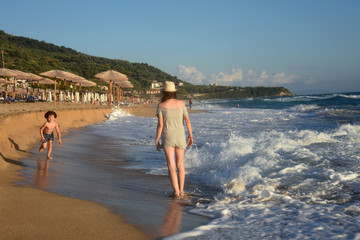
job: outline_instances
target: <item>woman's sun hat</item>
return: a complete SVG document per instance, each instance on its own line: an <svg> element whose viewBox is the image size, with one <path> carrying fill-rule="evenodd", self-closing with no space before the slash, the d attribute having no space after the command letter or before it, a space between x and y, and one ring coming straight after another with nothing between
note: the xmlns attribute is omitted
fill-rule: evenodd
<svg viewBox="0 0 360 240"><path fill-rule="evenodd" d="M163 91L168 92L176 92L177 90L175 87L175 83L171 81L166 81L165 84Z"/></svg>

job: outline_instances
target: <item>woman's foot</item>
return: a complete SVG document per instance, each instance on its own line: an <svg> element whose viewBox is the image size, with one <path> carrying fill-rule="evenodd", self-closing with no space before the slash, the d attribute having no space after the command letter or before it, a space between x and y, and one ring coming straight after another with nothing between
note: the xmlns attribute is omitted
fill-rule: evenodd
<svg viewBox="0 0 360 240"><path fill-rule="evenodd" d="M180 192L180 197L185 197L187 195L183 192Z"/></svg>
<svg viewBox="0 0 360 240"><path fill-rule="evenodd" d="M180 194L179 193L175 193L174 191L173 196L173 198L176 199L180 199Z"/></svg>

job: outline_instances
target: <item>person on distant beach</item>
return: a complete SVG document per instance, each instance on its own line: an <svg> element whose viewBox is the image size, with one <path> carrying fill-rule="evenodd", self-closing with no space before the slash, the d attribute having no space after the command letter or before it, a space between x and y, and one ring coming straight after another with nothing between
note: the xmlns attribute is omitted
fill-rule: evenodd
<svg viewBox="0 0 360 240"><path fill-rule="evenodd" d="M157 112L158 122L156 136L156 148L159 152L162 147L164 150L167 162L170 180L174 191L172 197L179 198L184 196L185 171L183 160L185 149L193 144L193 137L191 124L184 101L177 100L175 86L174 82L166 81L163 91L163 96L158 106ZM188 132L188 137L186 142L184 123L184 119L186 124ZM162 137L162 142L160 145L160 137ZM176 167L178 173L176 175Z"/></svg>
<svg viewBox="0 0 360 240"><path fill-rule="evenodd" d="M47 158L52 159L51 155L53 139L54 139L53 131L55 128L58 138L59 144L62 144L60 130L59 131L59 126L55 121L56 116L57 118L57 114L53 111L47 111L44 116L47 120L40 129L41 141L42 143L39 149L39 153L40 152L47 148L47 144L49 144L47 154Z"/></svg>
<svg viewBox="0 0 360 240"><path fill-rule="evenodd" d="M190 97L189 104L190 110L192 107L192 99Z"/></svg>

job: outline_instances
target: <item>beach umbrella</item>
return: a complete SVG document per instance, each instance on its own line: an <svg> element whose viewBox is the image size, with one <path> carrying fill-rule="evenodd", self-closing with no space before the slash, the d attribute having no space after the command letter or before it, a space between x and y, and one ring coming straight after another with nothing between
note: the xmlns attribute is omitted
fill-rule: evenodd
<svg viewBox="0 0 360 240"><path fill-rule="evenodd" d="M0 68L0 76L6 77L5 78L5 100L7 100L7 87L8 81L7 77L14 78L18 77L20 73L10 69L4 68Z"/></svg>
<svg viewBox="0 0 360 240"><path fill-rule="evenodd" d="M108 70L97 74L94 76L96 77L108 83L110 82L108 81L128 81L128 79L126 75L116 71L112 70Z"/></svg>
<svg viewBox="0 0 360 240"><path fill-rule="evenodd" d="M41 79L37 80L40 84L50 85L54 85L55 83L56 82L52 80L47 78L42 77Z"/></svg>
<svg viewBox="0 0 360 240"><path fill-rule="evenodd" d="M37 75L32 73L26 73L22 76L27 80L39 80L43 78L43 77Z"/></svg>
<svg viewBox="0 0 360 240"><path fill-rule="evenodd" d="M56 82L52 80L47 78L42 77L41 76L39 80L37 80L38 84L50 85L54 85L55 83ZM47 89L45 85L45 87L44 93L46 96L46 91ZM45 100L45 97L43 97L43 100Z"/></svg>
<svg viewBox="0 0 360 240"><path fill-rule="evenodd" d="M51 70L46 72L40 73L40 75L47 77L49 77L54 78L55 84L54 91L55 89L55 99L54 104L56 101L56 81L57 79L65 81L67 80L70 81L75 81L80 79L81 77L77 75L66 71L58 70Z"/></svg>
<svg viewBox="0 0 360 240"><path fill-rule="evenodd" d="M76 80L76 83L79 85L83 87L91 87L96 86L96 83L85 79L83 79L85 78L81 79Z"/></svg>
<svg viewBox="0 0 360 240"><path fill-rule="evenodd" d="M111 103L112 99L111 94L112 96L112 91L113 83L117 83L125 81L129 81L128 80L127 76L119 72L113 70L109 70L97 74L94 76L105 82L109 83L109 103Z"/></svg>
<svg viewBox="0 0 360 240"><path fill-rule="evenodd" d="M123 89L128 88L134 88L134 87L131 83L130 81L123 81L119 82L116 82L116 86L117 85L120 87L119 92L119 96L121 100L122 102L123 100L123 94L124 96L123 92L124 93Z"/></svg>
<svg viewBox="0 0 360 240"><path fill-rule="evenodd" d="M46 72L40 73L40 75L48 77L55 78L61 80L74 80L81 76L78 76L72 73L66 71L58 70L51 70Z"/></svg>

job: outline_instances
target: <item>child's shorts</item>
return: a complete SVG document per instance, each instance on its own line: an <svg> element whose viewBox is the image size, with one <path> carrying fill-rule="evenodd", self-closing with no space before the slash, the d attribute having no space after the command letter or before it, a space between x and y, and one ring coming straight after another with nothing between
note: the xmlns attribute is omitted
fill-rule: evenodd
<svg viewBox="0 0 360 240"><path fill-rule="evenodd" d="M53 137L53 133L49 134L43 134L43 135L45 139L45 140L41 142L43 143L47 143L49 140L53 140L54 136Z"/></svg>

